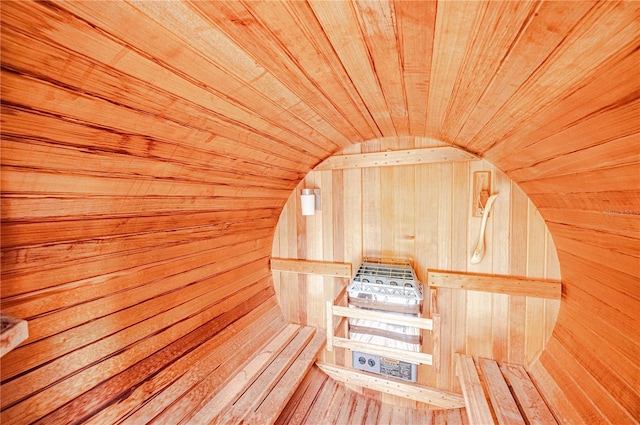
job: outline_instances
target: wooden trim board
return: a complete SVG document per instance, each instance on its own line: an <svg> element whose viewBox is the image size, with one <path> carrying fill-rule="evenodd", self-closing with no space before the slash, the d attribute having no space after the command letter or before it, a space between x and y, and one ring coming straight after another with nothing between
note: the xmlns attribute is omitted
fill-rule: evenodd
<svg viewBox="0 0 640 425"><path fill-rule="evenodd" d="M390 394L407 398L439 407L449 409L464 407L464 398L459 394L453 393L433 388L386 378L380 376L358 371L344 367L335 365L316 362L317 366L334 380L344 383L358 386Z"/></svg>
<svg viewBox="0 0 640 425"><path fill-rule="evenodd" d="M310 274L334 277L339 277L350 278L351 276L352 265L348 263L327 262L296 259L272 258L271 261L271 270L273 271L290 272L304 274Z"/></svg>
<svg viewBox="0 0 640 425"><path fill-rule="evenodd" d="M490 407L484 392L473 358L468 356L456 354L456 373L460 378L461 386L466 406L466 409L470 424L484 425L495 424L494 418Z"/></svg>
<svg viewBox="0 0 640 425"><path fill-rule="evenodd" d="M332 343L333 347L337 347L349 349L353 351L359 351L413 363L431 365L433 361L433 355L419 352L415 352L394 348L343 338L334 336L332 339Z"/></svg>
<svg viewBox="0 0 640 425"><path fill-rule="evenodd" d="M441 162L454 162L479 160L476 156L470 153L455 147L436 147L429 148L398 150L359 154L341 155L331 156L321 163L315 168L316 171L345 169L356 168L381 167L403 165L410 165Z"/></svg>
<svg viewBox="0 0 640 425"><path fill-rule="evenodd" d="M337 306L333 306L332 309L333 315L345 317L369 320L399 325L415 327L427 330L433 330L433 320L424 318L408 316L402 316L397 314L374 311Z"/></svg>
<svg viewBox="0 0 640 425"><path fill-rule="evenodd" d="M446 271L428 270L428 285L431 287L436 287L498 293L521 296L526 296L555 299L560 299L562 285L560 281L556 280L547 280L518 277L477 274Z"/></svg>
<svg viewBox="0 0 640 425"><path fill-rule="evenodd" d="M0 357L3 356L29 337L27 321L9 316L1 315L0 318Z"/></svg>

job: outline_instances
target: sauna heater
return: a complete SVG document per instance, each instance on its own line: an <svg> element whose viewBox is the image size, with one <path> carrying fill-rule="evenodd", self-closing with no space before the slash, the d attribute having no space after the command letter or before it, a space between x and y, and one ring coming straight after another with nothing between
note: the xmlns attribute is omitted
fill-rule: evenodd
<svg viewBox="0 0 640 425"><path fill-rule="evenodd" d="M387 259L365 258L347 288L349 307L416 317L420 316L423 297L422 285L417 279L410 262ZM370 320L349 318L349 338L356 341L417 352L421 352L421 329L414 327L390 324ZM353 351L352 356L353 368L414 382L417 380L417 365L412 363L371 354Z"/></svg>

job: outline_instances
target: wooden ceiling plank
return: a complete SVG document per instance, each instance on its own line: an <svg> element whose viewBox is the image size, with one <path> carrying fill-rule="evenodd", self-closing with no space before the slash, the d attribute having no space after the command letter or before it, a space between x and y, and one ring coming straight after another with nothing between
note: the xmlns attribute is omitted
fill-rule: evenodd
<svg viewBox="0 0 640 425"><path fill-rule="evenodd" d="M629 41L634 39L637 29L638 4L626 3L597 3L573 29L564 40L512 97L503 109L506 113L496 115L474 138L483 145L474 145L474 151L484 152L483 156L497 164L529 143L537 141L540 137L522 134L523 130L533 128L547 133L554 127L547 127L549 121L561 116L569 122L573 122L583 117L591 111L599 109L602 100L598 100L594 109L585 110L585 105L592 106L583 98L572 107L564 100L572 100L571 94L594 95L594 90L600 90L599 86L587 84L592 81L613 82L614 92L618 97L621 89L628 94L628 86L613 79L611 73L628 72L629 65L620 70L616 69L618 62L622 61L637 48L637 44ZM606 89L603 93L605 100L611 98Z"/></svg>
<svg viewBox="0 0 640 425"><path fill-rule="evenodd" d="M4 101L26 108L64 117L69 120L79 119L83 121L96 122L120 132L140 134L164 140L188 140L197 145L209 143L217 135L211 132L189 127L141 112L122 107L105 100L86 94L80 95L76 92L38 80L2 71ZM236 134L228 134L230 140L239 140L245 143L234 142L235 151L246 156L251 154L258 155L260 151L256 151L256 147L270 153L280 153L284 146L280 141L269 139L249 133L228 128ZM315 165L318 160L303 150L297 150L299 163L298 168L307 164ZM253 148L245 144L248 139L254 144ZM28 98L22 95L27 91L31 94Z"/></svg>
<svg viewBox="0 0 640 425"><path fill-rule="evenodd" d="M237 2L217 2L213 3L193 2L192 6L203 13L230 38L250 54L293 92L299 95L307 105L318 113L316 126L322 133L342 146L349 142L362 141L374 136L370 131L364 138L358 128L365 128L370 125L362 119L361 111L354 103L329 64L330 59L319 51L319 44L326 43L326 39L311 31L320 29L312 14L304 17L313 19L301 21L295 14L305 6L283 2L268 3L260 2L243 3Z"/></svg>
<svg viewBox="0 0 640 425"><path fill-rule="evenodd" d="M441 134L444 140L457 143L464 146L464 142L459 140L458 135L487 89L493 82L497 73L502 66L513 45L514 41L521 37L521 32L536 11L539 3L535 2L489 2L471 29L471 36L455 82L454 91L441 127Z"/></svg>
<svg viewBox="0 0 640 425"><path fill-rule="evenodd" d="M186 182L170 178L164 179L152 177L140 177L120 175L116 176L96 176L83 171L62 173L57 170L39 170L35 171L30 169L6 166L3 170L4 178L12 178L15 183L6 189L6 193L20 193L24 195L37 195L53 197L58 196L75 196L79 195L102 196L125 196L129 195L160 196L167 193L176 193L184 197L241 197L249 199L274 197L279 198L286 196L292 191L288 188L282 189L242 185L214 184L210 182Z"/></svg>
<svg viewBox="0 0 640 425"><path fill-rule="evenodd" d="M611 105L576 122L570 123L556 133L528 145L520 150L523 154L521 159L509 157L504 160L503 171L508 174L515 169L535 166L539 164L560 159L564 160L565 156L586 150L596 145L620 138L630 137L629 144L636 147L640 146L640 123L636 118L640 116L640 99L632 100L624 99L618 104ZM605 168L607 164L598 162L598 167ZM531 180L537 177L534 173L532 177L525 177L526 180ZM578 165L577 171L585 166ZM638 157L635 153L631 158ZM530 158L536 158L535 163Z"/></svg>
<svg viewBox="0 0 640 425"><path fill-rule="evenodd" d="M151 2L136 2L131 5L160 24L178 37L184 45L195 51L209 62L214 62L226 75L224 80L212 81L210 85L226 92L224 85L228 79L235 78L273 103L266 111L254 110L257 115L268 116L268 111L280 108L290 112L286 121L280 123L281 129L289 131L289 128L299 127L301 132L312 131L317 142L317 148L329 147L327 153L337 149L339 145L335 144L332 138L325 136L325 132L333 133L329 136L346 139L327 124L297 94L293 92L239 46L213 26L208 13L201 8L207 8L207 3L197 3L198 7L181 2L162 3L161 7ZM254 103L251 96L244 98L247 106ZM322 127L317 129L312 127L322 122Z"/></svg>
<svg viewBox="0 0 640 425"><path fill-rule="evenodd" d="M559 192L551 192L535 194L530 195L531 201L539 208L579 209L584 211L599 212L616 215L623 214L629 215L629 212L636 211L640 201L640 192L629 189L616 191L587 192L585 191L573 193Z"/></svg>
<svg viewBox="0 0 640 425"><path fill-rule="evenodd" d="M397 20L392 1L355 1L354 7L369 55L373 67L381 89L395 129L395 133L399 135L409 135L409 121L406 94L403 75L400 40L398 38Z"/></svg>
<svg viewBox="0 0 640 425"><path fill-rule="evenodd" d="M308 2L293 1L287 3L287 6L295 16L301 30L305 32L307 38L312 42L324 61L326 61L329 71L333 73L340 89L345 91L357 112L343 112L346 118L353 121L355 126L362 135L362 141L382 136L381 132L366 106L358 91L344 67L330 41L326 35L311 6ZM346 104L341 104L334 95L338 88L334 88L331 81L324 90L339 110L346 108ZM324 75L324 68L317 70L306 70L310 72L316 72ZM358 124L360 119L362 120L362 124Z"/></svg>
<svg viewBox="0 0 640 425"><path fill-rule="evenodd" d="M436 23L428 103L426 127L426 135L448 142L442 129L445 118L456 87L458 75L461 71L468 45L472 41L473 28L477 19L483 15L486 5L481 2L438 2L437 6Z"/></svg>
<svg viewBox="0 0 640 425"><path fill-rule="evenodd" d="M554 241L557 247L559 256L561 260L566 253L585 259L591 259L595 263L612 269L618 272L625 273L637 279L640 278L640 259L634 256L622 254L614 250L600 247L598 244L585 244L582 240L565 237L554 237Z"/></svg>
<svg viewBox="0 0 640 425"><path fill-rule="evenodd" d="M193 80L185 81L185 75L174 75L180 73L165 63L164 67L149 57L134 51L130 45L117 43L83 22L66 18L75 25L58 23L58 15L62 14L62 21L68 15L58 10L51 18L48 14L53 13L44 6L39 9L44 15L43 19L49 19L54 23L46 35L52 41L68 47L73 46L82 54L75 61L73 67L63 62L64 72L54 73L52 78L70 78L84 69L87 62L86 71L78 77L80 86L88 93L89 87L86 81L91 81L100 76L92 88L105 90L104 81L112 81L105 89L116 88L124 85L120 78L114 78L111 67L124 70L132 75L144 75L150 82L133 81L127 82L128 89L122 89L115 94L120 97L120 101L135 103L152 95L159 96L163 92L155 87L164 86L190 99L194 103L218 110L215 115L209 110L209 121L201 118L208 109L199 108L195 113L184 115L184 99L180 98L162 101L146 102L143 107L151 109L155 105L163 105L160 111L166 119L174 119L174 115L194 125L216 125L221 128L217 132L231 131L235 132L253 122L268 123L244 108L223 99L209 87L204 91L203 83ZM245 120L239 127L233 130L228 121ZM144 92L144 96L131 97L129 92L135 93L139 91ZM121 19L120 25L126 24L126 17L116 16ZM107 71L103 72L99 62L105 63ZM44 61L48 65L39 69L49 69L49 61ZM272 124L262 125L268 127L274 132ZM121 75L123 81L133 80ZM135 24L142 28L142 20ZM97 67L90 61L99 61ZM111 13L116 13L117 9L109 9ZM58 60L51 63L53 66L61 61ZM277 131L282 131L282 124Z"/></svg>
<svg viewBox="0 0 640 425"><path fill-rule="evenodd" d="M243 172L260 176L271 175L275 178L287 180L291 183L295 183L303 176L301 171L294 171L299 164L278 156L264 153L258 159L244 159L240 153L235 157L230 156L236 142L217 136L212 136L208 143L197 146L190 145L185 141L172 141L154 138L146 135L121 131L73 119L69 120L51 115L3 105L1 110L0 121L4 133L9 137L22 138L61 146L80 151L92 151L122 155L128 158L146 158L172 164L180 164L184 169L197 168L207 168L212 170L231 172L241 176Z"/></svg>
<svg viewBox="0 0 640 425"><path fill-rule="evenodd" d="M136 196L98 197L86 195L76 196L53 196L35 195L29 197L19 196L14 197L6 194L0 199L3 211L3 220L25 222L43 220L81 220L91 218L104 218L141 216L150 217L167 214L177 214L230 210L244 210L252 208L259 209L264 208L279 210L285 202L280 199L261 198L250 200L233 197L194 197L170 196L162 198L154 197ZM15 199L20 199L20 203L11 203Z"/></svg>
<svg viewBox="0 0 640 425"><path fill-rule="evenodd" d="M217 225L213 225L208 229L202 229L198 231L191 229L158 232L154 235L159 241L154 245L144 242L150 235L124 236L115 238L91 240L87 239L81 243L75 242L66 242L44 246L33 246L26 248L16 248L4 251L6 255L6 264L3 268L3 272L6 276L11 273L52 269L52 264L56 264L55 269L70 264L74 264L79 260L83 259L87 260L99 257L106 260L124 253L133 253L140 249L146 249L152 245L159 249L167 246L186 243L187 240L198 241L219 237L232 233L231 227L238 232L255 230L257 231L267 229L273 220L264 219L255 221L255 228L249 223L229 223ZM26 255L33 256L34 260L26 264L21 260ZM250 247L244 246L248 251ZM193 236L189 240L189 235Z"/></svg>
<svg viewBox="0 0 640 425"><path fill-rule="evenodd" d="M271 91L265 92L256 90L266 78L262 69L249 66L252 62L241 51L230 61L230 51L237 48L221 36L210 30L206 32L206 43L201 33L181 34L176 25L180 25L180 18L195 19L197 15L185 9L180 2L166 3L167 10L158 11L156 5L142 2L135 3L135 8L121 3L108 5L102 4L81 4L74 2L65 2L64 8L123 37L119 42L143 56L160 64L163 69L156 72L157 78L154 83L175 89L186 88L186 93L202 92L199 96L190 95L195 102L216 101L214 108L224 107L245 115L243 126L261 129L266 126L274 126L270 119L300 104L299 99L285 89L275 101L276 90L269 81L265 88ZM314 132L317 138L323 139L322 134L313 131L302 119L288 113L286 121L277 123L278 131L288 133L290 138L297 139L303 146L311 142L299 136L292 130L294 121L299 128ZM225 63L228 67L232 64L248 66L245 71L245 80L223 68ZM317 143L310 151L322 151L324 156L332 151ZM134 32L123 30L130 25L135 25L138 31ZM189 85L184 83L170 74L177 74L183 79L188 79ZM245 91L248 84L251 90L239 98L236 94ZM158 32L168 34L161 41ZM182 70L187 68L194 71L187 75ZM165 78L170 78L173 82L165 84ZM189 26L184 26L183 31L191 31ZM136 9L145 8L146 15ZM161 26L150 18L154 18L165 26ZM253 70L251 75L246 75L249 69ZM132 75L137 72L134 65ZM198 28L208 27L205 23ZM195 26L199 22L189 22ZM178 36L169 31L177 31ZM333 143L325 139L326 144ZM116 65L121 61L119 56ZM123 66L129 61L124 61Z"/></svg>
<svg viewBox="0 0 640 425"><path fill-rule="evenodd" d="M435 32L437 2L413 2L401 1L394 3L397 22L402 73L404 77L405 91L409 120L409 133L413 135L425 135L428 100L429 96L433 48L433 40Z"/></svg>
<svg viewBox="0 0 640 425"><path fill-rule="evenodd" d="M495 115L504 113L503 107L522 85L537 69L564 39L567 32L571 30L592 6L592 2L583 2L567 7L566 3L560 2L540 2L528 16L522 16L523 27L518 30L512 29L515 33L511 43L504 52L494 74L488 82L479 99L467 116L456 136L456 141L471 150L476 151L482 151L484 139L474 138Z"/></svg>
<svg viewBox="0 0 640 425"><path fill-rule="evenodd" d="M277 212L267 209L248 209L233 211L210 211L206 212L181 214L115 218L103 218L72 221L51 221L37 220L32 222L26 221L2 221L2 249L9 249L13 247L24 246L50 244L66 241L159 232L168 228L178 230L184 228L196 229L217 226L221 223L268 219L277 221Z"/></svg>
<svg viewBox="0 0 640 425"><path fill-rule="evenodd" d="M542 160L534 165L521 168L508 172L509 177L518 182L552 177L580 172L586 172L596 168L609 168L640 163L640 135L633 134L604 142L584 149L578 150L546 160ZM592 165L597 160L597 166Z"/></svg>
<svg viewBox="0 0 640 425"><path fill-rule="evenodd" d="M115 69L109 64L104 64L83 55L91 52L69 52L70 42L62 53L40 40L25 36L9 28L3 28L3 60L15 70L48 81L74 88L79 91L106 99L116 99L119 104L188 126L223 133L235 127L247 129L250 123L272 137L280 136L283 129L257 117L249 111L231 103L200 87L160 68L158 64L130 54L128 60L119 60ZM152 84L140 80L121 71L121 69L141 74L148 73L157 75ZM64 26L57 38L73 39L81 36L73 33L74 27ZM106 44L115 44L110 40L103 42L95 37L94 43L102 45L101 49L114 50L121 46L110 47ZM24 55L22 46L26 44L31 46L30 55ZM91 36L85 31L78 29L86 38Z"/></svg>
<svg viewBox="0 0 640 425"><path fill-rule="evenodd" d="M381 167L422 164L441 162L474 161L478 159L475 156L457 148L451 147L437 147L433 148L428 148L397 150L391 151L344 155L333 156L328 158L315 168L316 171L358 168Z"/></svg>
<svg viewBox="0 0 640 425"><path fill-rule="evenodd" d="M373 118L383 136L392 136L396 134L391 114L385 101L384 95L368 52L366 41L360 27L356 13L351 3L347 2L337 2L311 1L310 4L327 37L330 41L343 66L364 102L369 113Z"/></svg>
<svg viewBox="0 0 640 425"><path fill-rule="evenodd" d="M612 210L606 214L600 211L588 211L577 209L539 208L539 211L544 218L546 223L553 223L573 226L589 230L593 230L605 232L621 236L625 236L631 234L640 234L640 221L637 216L628 211L626 214L625 211L616 212Z"/></svg>
<svg viewBox="0 0 640 425"><path fill-rule="evenodd" d="M87 151L68 146L5 136L3 140L3 165L18 170L28 170L39 173L63 173L99 177L142 179L157 179L161 183L163 179L190 184L215 184L219 185L255 187L270 189L281 189L290 191L295 182L246 174L235 174L231 171L220 171L210 167L189 166L175 161L136 157L131 155L95 150ZM84 164L80 168L77 164Z"/></svg>
<svg viewBox="0 0 640 425"><path fill-rule="evenodd" d="M591 244L623 254L638 257L640 263L640 244L637 243L640 239L640 234L633 234L625 236L616 235L611 233L594 230L588 230L581 226L576 226L554 223L547 223L554 237L567 238L577 240L587 244Z"/></svg>
<svg viewBox="0 0 640 425"><path fill-rule="evenodd" d="M570 193L624 191L638 192L638 163L631 163L609 168L585 171L576 173L533 180L519 183L519 184L525 192L531 195L542 193L564 193L569 187Z"/></svg>

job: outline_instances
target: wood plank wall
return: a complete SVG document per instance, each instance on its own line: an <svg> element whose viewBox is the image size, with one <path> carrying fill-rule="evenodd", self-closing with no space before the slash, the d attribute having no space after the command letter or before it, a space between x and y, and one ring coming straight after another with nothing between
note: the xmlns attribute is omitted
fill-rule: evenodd
<svg viewBox="0 0 640 425"><path fill-rule="evenodd" d="M2 78L2 309L34 321L32 339L2 360L3 381L22 381L18 403L25 412L39 400L35 395L47 387L69 399L81 390L68 373L83 380L123 347L167 346L205 318L205 302L215 316L221 307L219 297L240 279L246 289L227 299L230 304L248 302L270 290L268 259L280 210L297 183L319 162L348 145L374 139L408 135L438 139L482 156L516 182L544 218L557 249L564 289L557 325L547 347L530 371L561 420L571 423L637 423L639 418L640 296L640 154L639 1L541 1L523 2L387 1L365 2L283 1L275 2L0 1ZM341 258L360 257L362 246L350 246L344 230L320 247L302 240L287 252ZM393 224L395 233L363 232L359 238L373 246L406 251L418 241L397 236L411 234L404 218ZM324 188L353 180L420 182L412 173L370 170L356 178L351 171L322 175ZM308 220L291 232L305 233L304 227L340 228L362 233L352 225L360 215L343 208L344 214L323 214L323 222ZM370 222L383 194L375 186L366 198L365 218ZM467 245L472 234L453 229L446 250ZM85 375L70 360L90 352ZM510 245L509 262L524 254L522 242ZM521 216L530 206L514 199L511 212ZM323 281L323 294L340 287L334 281ZM437 173L454 176L468 171L453 167ZM43 395L45 412L58 402ZM163 340L153 326L170 326ZM53 379L43 371L63 365ZM444 260L447 267L460 257L451 255ZM299 303L306 303L306 292L298 292ZM198 298L211 285L210 298ZM446 198L449 206L466 201Z"/></svg>
<svg viewBox="0 0 640 425"><path fill-rule="evenodd" d="M553 241L538 211L517 185L486 161L465 162L326 171L311 171L290 197L282 212L274 238L273 256L325 261L352 262L354 272L364 256L406 258L413 262L419 279L425 284L424 316L429 318L430 298L426 286L428 269L435 269L556 279L560 278L559 265ZM454 352L458 352L528 365L541 353L554 327L560 301L556 300L438 288L437 308L443 319L441 373L434 373L432 366L420 366L419 383L460 393L459 381L455 376ZM325 328L325 302L338 296L349 280L317 276L305 276L283 272L274 272L274 284L284 313L289 321ZM469 261L477 240L481 218L471 216L473 171L491 171L493 193L499 193L487 226L487 253L481 264L473 265ZM423 138L404 137L380 139L349 148L348 153L419 147L432 147L439 143ZM322 209L313 216L302 216L299 204L299 190L304 187L321 188ZM350 365L351 359L327 354L325 360ZM425 332L424 352L431 353L429 333ZM387 402L403 403L385 395Z"/></svg>
<svg viewBox="0 0 640 425"><path fill-rule="evenodd" d="M63 5L50 3L2 2L2 313L28 320L29 339L1 359L1 423L30 423L41 418L43 423L80 422L108 406L103 421L115 421L114 410L126 415L165 389L166 381L148 377L180 374L197 365L186 358L175 368L176 352L187 353L209 340L211 350L238 333L235 323L254 310L269 318L266 326L256 314L249 315L254 323L263 323L262 334L250 344L232 344L247 357L285 323L275 301L269 268L273 230L283 201L303 174L298 168L308 166L327 152L309 147L304 159L278 157L276 150L283 147L273 135L281 128L265 129L249 149L239 139L254 137L216 118L210 110L222 106L208 85L167 69L182 69L198 56L177 38L165 37L164 46L155 45L141 31L122 39L113 34L132 25L120 12L133 9L123 3L81 3ZM134 20L136 28L162 33L161 27L147 19ZM168 405L153 404L138 415L147 421ZM217 363L232 359L237 368L244 359L228 348ZM234 373L234 367L218 368L216 386ZM164 48L182 52L170 57ZM133 391L143 382L144 392ZM105 20L114 26L105 30Z"/></svg>

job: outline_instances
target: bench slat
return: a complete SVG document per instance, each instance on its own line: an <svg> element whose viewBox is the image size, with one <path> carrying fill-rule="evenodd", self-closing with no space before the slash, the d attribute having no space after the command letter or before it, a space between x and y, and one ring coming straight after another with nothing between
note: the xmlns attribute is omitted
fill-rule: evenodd
<svg viewBox="0 0 640 425"><path fill-rule="evenodd" d="M482 384L478 375L474 361L472 357L458 354L456 364L456 374L460 377L462 390L465 401L469 421L471 425L477 424L486 425L495 423L490 407L482 387Z"/></svg>
<svg viewBox="0 0 640 425"><path fill-rule="evenodd" d="M478 363L484 376L491 402L499 424L502 425L526 425L523 418L496 361L483 358L479 358Z"/></svg>
<svg viewBox="0 0 640 425"><path fill-rule="evenodd" d="M231 381L199 410L191 420L195 423L209 423L214 420L229 406L241 396L249 386L251 386L255 380L274 360L299 332L301 326L292 324L288 326L264 348L243 368L238 373Z"/></svg>
<svg viewBox="0 0 640 425"><path fill-rule="evenodd" d="M535 425L557 424L556 420L527 373L523 366L503 363L500 367L502 373L511 387L527 420L528 424Z"/></svg>
<svg viewBox="0 0 640 425"><path fill-rule="evenodd" d="M249 416L245 422L252 424L262 424L273 423L278 417L295 391L311 368L319 352L322 348L326 339L325 334L317 331L313 338L304 349L260 405L256 411Z"/></svg>

